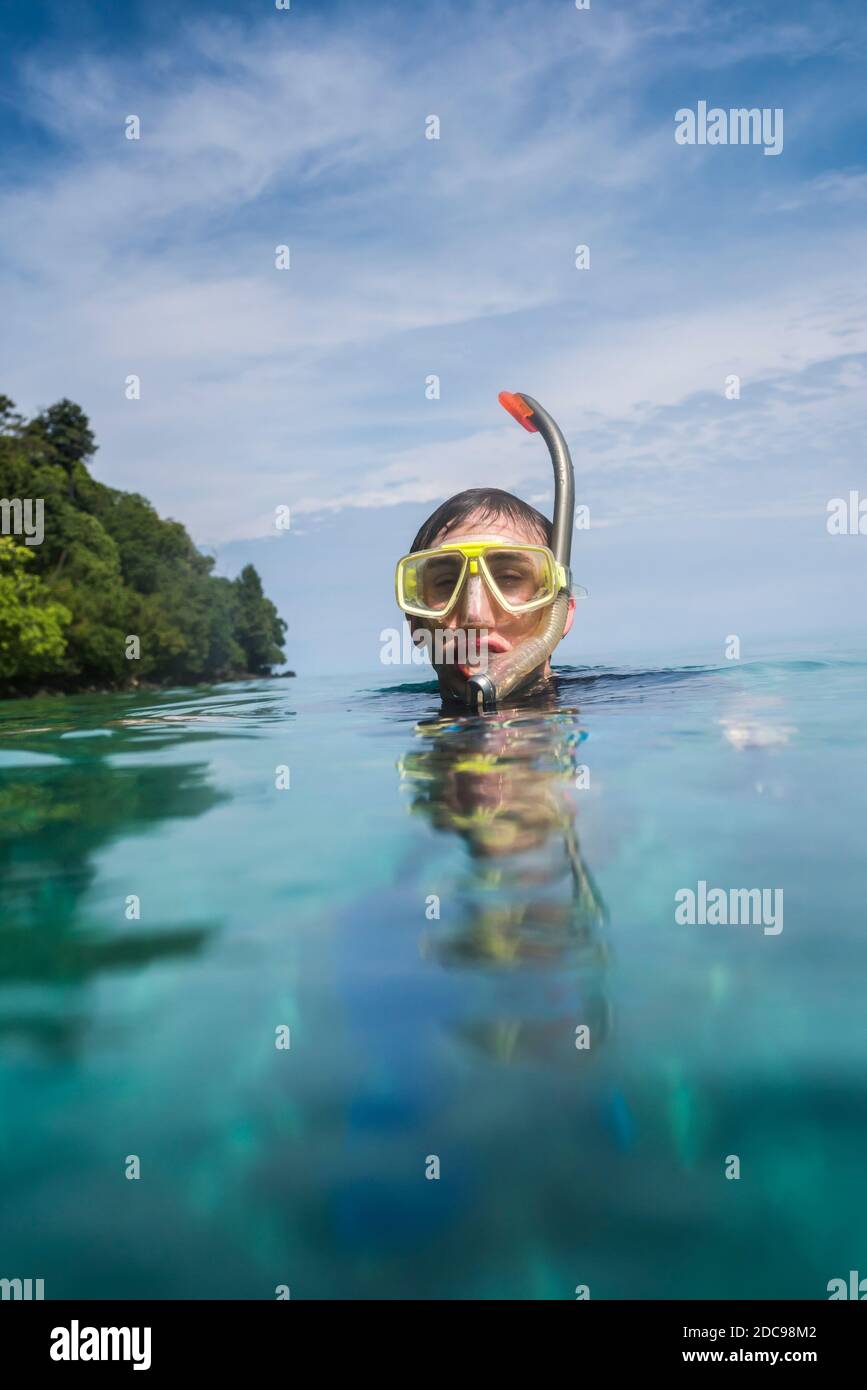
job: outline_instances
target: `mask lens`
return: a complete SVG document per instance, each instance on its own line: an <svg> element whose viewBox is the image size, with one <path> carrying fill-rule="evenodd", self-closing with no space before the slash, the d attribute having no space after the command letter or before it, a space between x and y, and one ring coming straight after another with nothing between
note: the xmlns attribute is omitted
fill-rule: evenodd
<svg viewBox="0 0 867 1390"><path fill-rule="evenodd" d="M460 577L463 565L463 557L458 553L423 557L409 568L414 576L414 586L416 597L411 600L415 605L432 613L441 612L449 605ZM407 586L407 597L412 586Z"/></svg>
<svg viewBox="0 0 867 1390"><path fill-rule="evenodd" d="M503 597L508 603L515 606L529 604L549 596L552 591L552 577L546 555L542 552L497 550L487 554L486 561L492 580Z"/></svg>

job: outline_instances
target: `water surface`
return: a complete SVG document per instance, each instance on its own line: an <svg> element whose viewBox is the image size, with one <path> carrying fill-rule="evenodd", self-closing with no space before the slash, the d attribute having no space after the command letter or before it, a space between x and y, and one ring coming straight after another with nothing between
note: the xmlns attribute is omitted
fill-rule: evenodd
<svg viewBox="0 0 867 1390"><path fill-rule="evenodd" d="M281 1284L296 1298L571 1298L582 1283L593 1297L826 1298L827 1280L867 1266L867 1028L865 1024L865 660L853 655L658 669L564 670L548 703L482 719L446 717L427 683L294 679L159 693L4 702L0 713L0 1277L44 1278L47 1297L272 1298ZM675 893L702 880L710 886L783 890L784 929L675 923ZM740 1158L740 1179L725 1178L729 1156ZM142 1177L124 1176L134 1154Z"/></svg>

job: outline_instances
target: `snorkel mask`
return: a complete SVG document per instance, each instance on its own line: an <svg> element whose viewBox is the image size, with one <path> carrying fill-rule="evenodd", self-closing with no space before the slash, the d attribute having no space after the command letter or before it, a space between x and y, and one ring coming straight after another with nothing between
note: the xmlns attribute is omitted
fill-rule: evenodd
<svg viewBox="0 0 867 1390"><path fill-rule="evenodd" d="M525 393L500 392L499 402L527 431L540 433L548 448L554 470L555 499L551 546L523 545L483 538L469 543L449 543L403 557L398 564L396 578L397 603L406 614L435 622L444 619L452 610L466 582L484 582L497 602L509 613L545 611L539 630L510 651L493 655L486 671L474 674L467 679L466 700L471 710L493 710L533 671L545 663L564 634L572 588L570 566L574 503L574 477L570 454L562 432L545 409Z"/></svg>

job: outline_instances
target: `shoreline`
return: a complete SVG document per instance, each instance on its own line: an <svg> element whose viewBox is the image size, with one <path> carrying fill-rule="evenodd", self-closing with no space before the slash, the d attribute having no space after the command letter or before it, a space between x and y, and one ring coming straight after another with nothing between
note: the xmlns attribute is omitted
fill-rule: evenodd
<svg viewBox="0 0 867 1390"><path fill-rule="evenodd" d="M54 698L93 694L104 695L113 694L117 695L185 688L197 689L232 683L295 678L297 673L293 670L284 672L255 674L247 673L204 681L184 682L155 682L142 680L123 685L111 686L82 685L65 688L38 687L13 689L0 693L0 703L29 699Z"/></svg>

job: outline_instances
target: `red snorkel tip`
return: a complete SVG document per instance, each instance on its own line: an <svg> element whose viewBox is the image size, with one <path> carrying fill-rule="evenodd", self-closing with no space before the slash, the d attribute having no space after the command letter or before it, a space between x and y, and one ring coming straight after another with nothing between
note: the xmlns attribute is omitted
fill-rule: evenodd
<svg viewBox="0 0 867 1390"><path fill-rule="evenodd" d="M519 394L505 391L501 391L498 396L499 403L529 432L538 432L537 426L530 422L534 411Z"/></svg>

